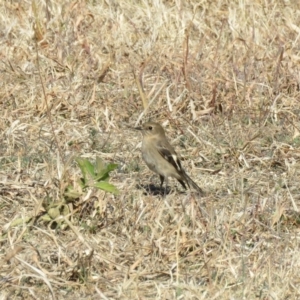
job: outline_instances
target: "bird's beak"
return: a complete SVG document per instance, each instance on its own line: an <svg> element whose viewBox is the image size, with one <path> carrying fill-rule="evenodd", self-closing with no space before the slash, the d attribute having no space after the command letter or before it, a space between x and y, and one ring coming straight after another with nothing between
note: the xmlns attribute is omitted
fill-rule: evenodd
<svg viewBox="0 0 300 300"><path fill-rule="evenodd" d="M127 128L133 130L137 130L141 131L142 129L142 127L137 127L127 126Z"/></svg>

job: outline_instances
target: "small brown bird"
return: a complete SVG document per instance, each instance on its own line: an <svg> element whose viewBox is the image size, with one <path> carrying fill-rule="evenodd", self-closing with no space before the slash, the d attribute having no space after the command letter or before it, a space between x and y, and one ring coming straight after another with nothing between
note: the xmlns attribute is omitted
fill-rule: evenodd
<svg viewBox="0 0 300 300"><path fill-rule="evenodd" d="M135 128L136 130L140 130L143 136L142 147L142 157L145 162L149 168L160 176L161 188L165 179L167 186L168 177L173 177L177 179L182 186L186 189L186 184L190 189L191 185L199 194L204 195L203 190L190 178L182 167L180 160L177 155L174 149L170 144L167 139L163 128L160 124L153 122L148 122L139 127Z"/></svg>

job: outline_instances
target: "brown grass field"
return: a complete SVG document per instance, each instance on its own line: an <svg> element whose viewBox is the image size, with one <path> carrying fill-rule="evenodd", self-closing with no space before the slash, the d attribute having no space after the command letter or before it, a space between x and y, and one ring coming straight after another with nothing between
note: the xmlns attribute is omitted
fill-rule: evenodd
<svg viewBox="0 0 300 300"><path fill-rule="evenodd" d="M300 1L293 0L139 1L90 0L66 1L53 0L17 1L2 0L0 4L0 106L1 110L0 129L0 299L300 299L300 149ZM169 192L164 196L159 189L159 177L150 171L140 157L141 135L130 128L149 120L157 121L164 126L170 141L182 158L184 167L193 179L207 194L201 198L192 190L185 191L175 180L169 179ZM78 182L82 175L76 160L79 156L94 162L98 156L107 164L115 162L119 166L111 173L110 182L118 188L119 194L108 193L95 188L80 189ZM79 192L72 198L65 196L69 185Z"/></svg>

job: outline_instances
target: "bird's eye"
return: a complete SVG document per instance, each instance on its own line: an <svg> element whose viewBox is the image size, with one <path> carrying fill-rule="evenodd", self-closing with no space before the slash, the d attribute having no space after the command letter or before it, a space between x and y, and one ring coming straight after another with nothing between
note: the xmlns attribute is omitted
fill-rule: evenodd
<svg viewBox="0 0 300 300"><path fill-rule="evenodd" d="M147 128L151 131L152 130L152 126L150 126Z"/></svg>

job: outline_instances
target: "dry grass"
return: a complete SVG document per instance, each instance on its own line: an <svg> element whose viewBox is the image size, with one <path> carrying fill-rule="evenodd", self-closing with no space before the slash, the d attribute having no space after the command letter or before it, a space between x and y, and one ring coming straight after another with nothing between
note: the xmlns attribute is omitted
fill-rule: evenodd
<svg viewBox="0 0 300 300"><path fill-rule="evenodd" d="M299 215L300 197L299 151L300 137L299 103L300 95L300 4L295 1L208 1L86 1L30 0L24 1L0 1L0 78L1 85L0 158L1 260L0 279L1 299L282 299L300 299ZM199 200L194 193L184 192L171 180L172 192L165 197L146 193L143 185L160 182L142 163L139 149L141 137L126 127L150 119L163 123L172 142L184 158L184 165L190 175L208 194ZM120 168L112 174L112 182L121 190L118 196L92 190L68 204L70 214L52 222L44 222L45 204L56 205L64 201L64 191L67 185L75 185L80 173L73 159L79 155L93 159L98 155L107 162L117 162Z"/></svg>

